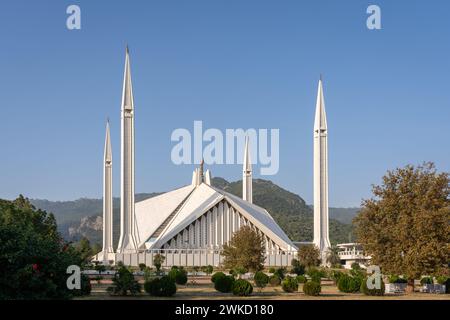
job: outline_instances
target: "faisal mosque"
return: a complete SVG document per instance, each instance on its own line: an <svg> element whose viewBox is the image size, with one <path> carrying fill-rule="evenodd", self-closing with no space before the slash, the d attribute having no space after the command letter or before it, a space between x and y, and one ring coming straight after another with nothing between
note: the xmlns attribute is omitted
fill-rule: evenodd
<svg viewBox="0 0 450 320"><path fill-rule="evenodd" d="M203 161L193 173L191 183L163 194L135 203L135 150L134 105L129 51L127 47L126 51L121 110L120 189L120 235L117 247L113 246L113 228L112 153L109 121L106 126L106 134L104 151L103 198L103 250L92 259L105 264L114 264L121 261L127 265L137 266L141 263L152 266L153 255L159 253L165 255L165 266L177 265L196 266L212 265L217 266L221 264L221 249L242 226L249 226L262 235L265 244L266 266L288 266L299 248L289 238L272 217L268 211L252 203L252 165L248 138L246 139L243 163L242 199L212 185L211 170L204 171ZM314 237L313 242L320 250L323 260L330 246L328 220L328 174L327 151L327 127L322 82L320 78L318 88L314 128Z"/></svg>

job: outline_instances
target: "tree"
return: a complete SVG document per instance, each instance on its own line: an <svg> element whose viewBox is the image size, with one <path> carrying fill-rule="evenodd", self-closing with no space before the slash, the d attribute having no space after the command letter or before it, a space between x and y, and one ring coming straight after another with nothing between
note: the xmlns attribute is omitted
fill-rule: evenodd
<svg viewBox="0 0 450 320"><path fill-rule="evenodd" d="M248 226L244 226L234 233L232 239L226 244L223 247L224 264L225 268L238 268L247 269L251 271L257 271L262 270L265 259L264 253L265 249L264 240L262 236Z"/></svg>
<svg viewBox="0 0 450 320"><path fill-rule="evenodd" d="M333 245L328 251L326 260L331 266L332 267L341 267L341 264L339 254L338 254L340 249L337 246Z"/></svg>
<svg viewBox="0 0 450 320"><path fill-rule="evenodd" d="M213 271L213 267L210 265L206 266L204 266L201 268L202 272L207 273L205 274L210 275Z"/></svg>
<svg viewBox="0 0 450 320"><path fill-rule="evenodd" d="M91 248L92 255L95 255L102 251L102 246L98 243L96 243L92 245Z"/></svg>
<svg viewBox="0 0 450 320"><path fill-rule="evenodd" d="M93 255L93 251L91 247L90 242L86 237L84 237L80 239L78 243L75 244L75 248L77 252L79 252L84 264L90 263L89 262Z"/></svg>
<svg viewBox="0 0 450 320"><path fill-rule="evenodd" d="M314 245L302 245L299 247L298 254L298 259L300 263L301 264L307 267L310 267L319 266L320 262L320 252L318 248Z"/></svg>
<svg viewBox="0 0 450 320"><path fill-rule="evenodd" d="M165 259L165 257L161 254L157 253L153 258L153 263L156 269L157 273L161 272L160 271L161 266Z"/></svg>
<svg viewBox="0 0 450 320"><path fill-rule="evenodd" d="M372 256L372 264L378 265L385 274L403 274L408 280L409 290L414 290L414 279L418 279L423 274L432 274L448 264L450 248L450 226L449 173L437 173L433 163L426 163L416 167L411 165L388 172L382 179L382 184L373 186L372 190L374 197L363 201L361 212L354 218L354 223L357 239L362 244L366 254Z"/></svg>
<svg viewBox="0 0 450 320"><path fill-rule="evenodd" d="M14 201L0 200L0 300L7 299L67 299L78 293L67 288L66 281L68 276L66 272L68 265L80 265L82 260L74 248L64 241L58 232L54 216L44 211L36 209L23 195Z"/></svg>

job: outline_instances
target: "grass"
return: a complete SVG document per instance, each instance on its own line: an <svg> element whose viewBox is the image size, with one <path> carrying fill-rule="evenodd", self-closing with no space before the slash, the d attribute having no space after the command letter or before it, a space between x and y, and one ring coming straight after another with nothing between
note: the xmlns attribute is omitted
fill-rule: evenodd
<svg viewBox="0 0 450 320"><path fill-rule="evenodd" d="M181 286L177 286L177 292L175 296L170 298L159 298L150 296L144 292L139 295L123 297L111 296L106 292L106 288L112 283L109 279L103 280L99 283L92 281L92 291L90 296L78 298L85 300L114 300L129 299L148 300L165 299L176 300L180 299L185 300L214 300L235 299L239 300L243 299L250 300L450 300L450 295L446 294L430 294L417 292L409 294L395 295L391 294L380 297L372 296L367 296L361 293L354 293L352 294L339 292L336 286L330 281L322 281L322 290L321 295L317 297L307 296L302 292L302 285L299 285L298 292L291 293L287 293L282 290L280 286L274 287L269 286L261 290L255 287L252 295L248 297L240 297L234 296L230 293L226 294L215 291L209 277L190 277L187 285ZM191 284L193 279L196 284ZM142 278L139 282L143 283Z"/></svg>

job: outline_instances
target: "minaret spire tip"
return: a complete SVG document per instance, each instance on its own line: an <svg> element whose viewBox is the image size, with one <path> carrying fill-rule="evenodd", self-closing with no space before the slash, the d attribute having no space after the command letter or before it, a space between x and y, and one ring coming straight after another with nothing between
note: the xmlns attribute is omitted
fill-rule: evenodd
<svg viewBox="0 0 450 320"><path fill-rule="evenodd" d="M253 202L252 199L252 169L250 153L249 139L248 135L246 135L245 144L244 154L243 165L243 185L242 183L243 189L243 200L245 200L251 203Z"/></svg>

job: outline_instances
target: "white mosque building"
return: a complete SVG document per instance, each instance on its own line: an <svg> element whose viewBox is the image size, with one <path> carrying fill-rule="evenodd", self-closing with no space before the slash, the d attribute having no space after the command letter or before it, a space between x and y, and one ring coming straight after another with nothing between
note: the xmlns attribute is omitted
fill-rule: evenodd
<svg viewBox="0 0 450 320"><path fill-rule="evenodd" d="M121 261L127 265L137 266L141 263L152 266L154 254L160 253L165 256L164 266L178 265L193 266L220 265L222 248L242 226L249 226L262 235L265 243L266 266L289 266L298 249L265 209L252 203L252 167L248 137L246 140L243 165L243 195L242 199L211 185L211 170L203 171L203 163L193 173L191 183L169 192L135 203L134 136L134 107L129 52L128 47L126 53L121 112L121 151L120 236L117 248L113 248L112 163L112 154L109 122L107 123L104 156L103 209L103 250L92 259L107 264L114 264ZM314 130L314 238L313 243L321 250L323 259L329 247L328 228L327 128L322 83L320 79L317 100Z"/></svg>

